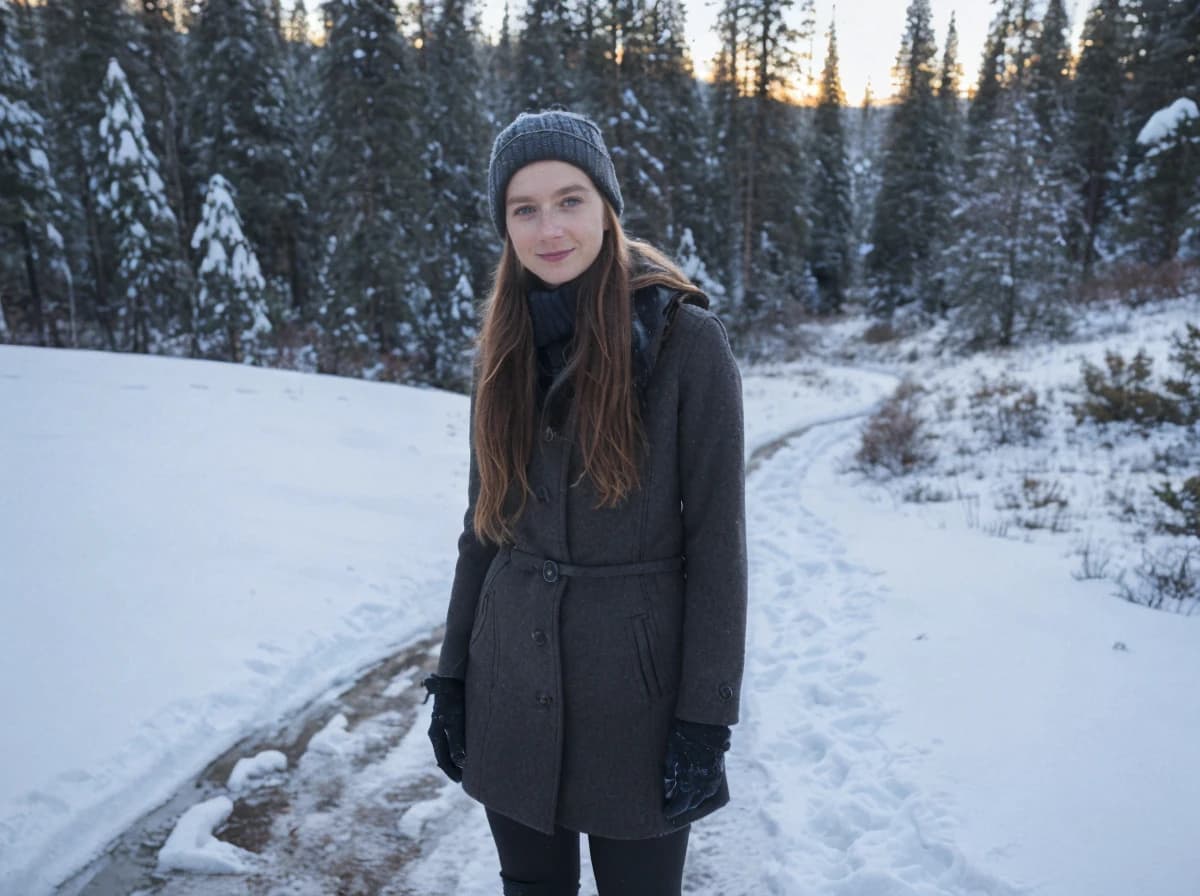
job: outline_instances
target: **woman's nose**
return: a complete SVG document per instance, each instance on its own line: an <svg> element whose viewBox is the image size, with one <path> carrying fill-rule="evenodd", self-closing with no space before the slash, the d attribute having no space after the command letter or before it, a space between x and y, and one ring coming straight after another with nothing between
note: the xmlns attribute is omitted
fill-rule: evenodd
<svg viewBox="0 0 1200 896"><path fill-rule="evenodd" d="M555 213L551 212L542 216L540 220L541 231L544 236L557 235L562 232L562 226L558 217Z"/></svg>

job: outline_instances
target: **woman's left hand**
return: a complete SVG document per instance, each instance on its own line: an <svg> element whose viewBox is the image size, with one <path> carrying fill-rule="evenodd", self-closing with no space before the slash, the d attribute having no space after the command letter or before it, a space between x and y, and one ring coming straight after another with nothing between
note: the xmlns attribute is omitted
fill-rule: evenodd
<svg viewBox="0 0 1200 896"><path fill-rule="evenodd" d="M730 730L727 726L711 725L675 719L668 739L664 773L664 814L669 818L680 816L692 810L717 793L725 776L724 755L730 744Z"/></svg>

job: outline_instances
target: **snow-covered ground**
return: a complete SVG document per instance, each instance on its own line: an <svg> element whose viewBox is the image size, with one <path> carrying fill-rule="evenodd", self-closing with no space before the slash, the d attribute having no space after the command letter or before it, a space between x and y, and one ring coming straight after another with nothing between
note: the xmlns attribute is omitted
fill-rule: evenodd
<svg viewBox="0 0 1200 896"><path fill-rule="evenodd" d="M1048 388L1077 378L1079 353L1098 359L1105 346L1160 346L1196 303L1114 324L1098 318L1091 342L947 364L920 345L914 365L865 351L852 367L805 363L746 371L747 454L758 455L748 482L751 614L743 715L728 762L734 803L695 827L685 888L692 894L1006 894L1194 896L1200 883L1200 855L1190 844L1200 798L1200 769L1186 751L1200 737L1200 707L1180 685L1200 675L1200 618L1148 610L1116 599L1111 580L1076 580L1079 534L1119 544L1126 530L1084 483L1104 479L1126 456L1076 432L1055 401L1047 438L1014 448L1029 465L1054 465L1075 516L1061 533L1000 524L1012 505L994 499L1017 468L1016 454L978 449L967 397L978 380L1006 372ZM443 617L465 482L465 399L445 393L188 361L0 347L0 671L8 684L0 698L0 894L43 894L245 733L350 680L368 663L428 633ZM424 706L408 734L349 784L369 795L385 780L426 780L410 805L396 808L395 849L410 855L391 891L483 896L496 892L496 866L481 809L431 768ZM879 484L848 468L864 413L896 384L880 367L912 371L929 390L944 459L920 476L927 494L958 477L952 501L901 502L916 480ZM333 722L293 773L266 756L242 772L310 776L353 764L378 733ZM208 838L227 807L211 801L186 818L163 862L241 855ZM1107 473L1076 475L1087 463L1110 464ZM309 828L334 823L313 813ZM791 435L776 451L757 450Z"/></svg>

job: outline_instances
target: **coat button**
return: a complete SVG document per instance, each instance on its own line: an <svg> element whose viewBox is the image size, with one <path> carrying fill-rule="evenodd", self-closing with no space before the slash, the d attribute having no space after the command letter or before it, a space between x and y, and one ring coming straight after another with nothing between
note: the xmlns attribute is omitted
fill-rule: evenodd
<svg viewBox="0 0 1200 896"><path fill-rule="evenodd" d="M532 639L536 645L542 646L546 644L548 639L544 631L539 629L540 630L534 630L531 634Z"/></svg>
<svg viewBox="0 0 1200 896"><path fill-rule="evenodd" d="M548 503L550 499L550 493L547 487L541 485L537 490L536 494L537 500L541 503Z"/></svg>
<svg viewBox="0 0 1200 896"><path fill-rule="evenodd" d="M559 576L558 564L552 560L546 560L543 565L542 570L542 577L548 583L553 583L557 581Z"/></svg>
<svg viewBox="0 0 1200 896"><path fill-rule="evenodd" d="M554 440L555 436L555 431L552 426L547 426L544 432L543 437L546 442L550 442Z"/></svg>
<svg viewBox="0 0 1200 896"><path fill-rule="evenodd" d="M722 700L730 700L733 696L733 689L727 684L723 684L718 688L718 692Z"/></svg>
<svg viewBox="0 0 1200 896"><path fill-rule="evenodd" d="M536 701L540 707L545 708L549 707L552 702L552 699L550 695L543 693L539 693L536 697Z"/></svg>

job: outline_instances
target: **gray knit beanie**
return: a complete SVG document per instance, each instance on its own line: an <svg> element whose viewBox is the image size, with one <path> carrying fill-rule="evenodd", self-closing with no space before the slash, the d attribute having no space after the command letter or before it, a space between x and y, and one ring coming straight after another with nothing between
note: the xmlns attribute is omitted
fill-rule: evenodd
<svg viewBox="0 0 1200 896"><path fill-rule="evenodd" d="M612 206L618 217L623 213L623 202L613 163L597 125L585 116L565 111L553 110L536 113L522 113L495 138L489 163L488 188L490 210L497 233L503 239L506 233L505 220L505 196L508 184L517 171L534 161L552 160L567 162L583 170Z"/></svg>

